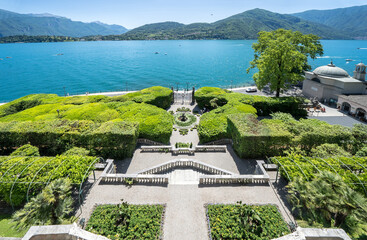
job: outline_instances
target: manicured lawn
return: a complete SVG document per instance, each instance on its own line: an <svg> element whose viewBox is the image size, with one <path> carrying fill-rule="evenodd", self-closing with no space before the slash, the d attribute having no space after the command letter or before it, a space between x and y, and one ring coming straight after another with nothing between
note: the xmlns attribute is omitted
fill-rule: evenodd
<svg viewBox="0 0 367 240"><path fill-rule="evenodd" d="M21 231L16 230L13 228L14 224L11 220L11 215L0 215L0 237L23 237L28 230L28 229Z"/></svg>
<svg viewBox="0 0 367 240"><path fill-rule="evenodd" d="M92 214L85 229L85 230L105 236L113 240L118 239L159 239L162 234L161 223L162 225L162 216L164 212L164 205L138 205L122 204L120 205L102 205L97 207Z"/></svg>
<svg viewBox="0 0 367 240"><path fill-rule="evenodd" d="M268 205L256 206L240 204L231 204L229 205L219 204L207 205L207 214L209 218L212 239L229 239L266 240L280 237L290 233L287 225L276 207L272 205Z"/></svg>

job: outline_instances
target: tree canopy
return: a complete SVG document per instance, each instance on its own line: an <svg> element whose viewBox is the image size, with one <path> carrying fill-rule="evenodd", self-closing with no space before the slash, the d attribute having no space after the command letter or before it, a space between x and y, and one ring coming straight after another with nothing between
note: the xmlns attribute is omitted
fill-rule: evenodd
<svg viewBox="0 0 367 240"><path fill-rule="evenodd" d="M294 32L290 30L279 29L274 31L268 32L263 31L259 33L258 41L251 46L255 50L254 60L250 62L251 66L247 70L247 72L254 68L258 68L259 71L252 76L258 88L262 89L267 85L269 85L271 91L276 91L276 96L279 97L281 91L286 89L302 80L303 80L303 71L311 70L311 66L308 63L308 58L314 59L318 56L323 54L323 49L318 36L311 34L305 35L297 31Z"/></svg>

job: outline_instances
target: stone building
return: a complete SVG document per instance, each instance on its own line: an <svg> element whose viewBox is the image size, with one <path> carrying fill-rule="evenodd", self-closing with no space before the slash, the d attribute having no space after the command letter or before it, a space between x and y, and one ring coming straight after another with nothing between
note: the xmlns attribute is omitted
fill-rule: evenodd
<svg viewBox="0 0 367 240"><path fill-rule="evenodd" d="M352 78L344 69L337 67L331 62L330 64L316 68L313 72L306 72L302 90L303 94L307 97L316 97L319 101L327 103L337 103L339 95L365 95L367 92L366 90L367 84L365 80L366 70L366 66L362 63L357 64L354 72L354 76Z"/></svg>

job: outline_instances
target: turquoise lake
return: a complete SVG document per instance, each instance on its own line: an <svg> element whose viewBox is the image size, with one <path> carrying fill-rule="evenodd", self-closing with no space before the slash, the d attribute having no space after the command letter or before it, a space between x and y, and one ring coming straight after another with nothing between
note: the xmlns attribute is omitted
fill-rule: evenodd
<svg viewBox="0 0 367 240"><path fill-rule="evenodd" d="M59 95L106 91L136 90L156 85L178 88L210 86L224 87L253 85L252 73L247 74L246 70L254 55L251 46L254 41L246 40L215 40L201 41L183 40L181 41L111 41L89 42L37 43L0 44L0 102L7 102L31 93L55 93ZM361 61L367 64L367 41L326 40L322 42L324 49L324 56L310 63L315 67L328 64L332 60L339 67L343 68L353 75L354 66ZM356 60L347 64L345 59L351 59Z"/></svg>

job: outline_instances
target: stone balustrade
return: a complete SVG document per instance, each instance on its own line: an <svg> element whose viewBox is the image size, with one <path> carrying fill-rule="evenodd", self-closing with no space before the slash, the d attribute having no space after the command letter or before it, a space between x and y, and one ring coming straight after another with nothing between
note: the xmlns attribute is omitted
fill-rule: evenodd
<svg viewBox="0 0 367 240"><path fill-rule="evenodd" d="M260 184L267 184L269 181L269 176L261 175L203 175L199 177L199 183L202 184L247 184L251 183Z"/></svg>
<svg viewBox="0 0 367 240"><path fill-rule="evenodd" d="M105 175L101 175L101 181L106 182L121 182L123 183L131 181L134 183L143 183L164 184L168 184L168 176L166 175L156 175L136 174L107 174Z"/></svg>
<svg viewBox="0 0 367 240"><path fill-rule="evenodd" d="M195 147L195 152L226 152L226 146L220 145L200 145Z"/></svg>
<svg viewBox="0 0 367 240"><path fill-rule="evenodd" d="M187 154L191 155L195 152L226 152L226 146L220 145L203 145L197 146L193 148L177 148L172 146L166 145L162 145L160 146L142 146L141 149L142 152L171 152L176 155L181 154Z"/></svg>
<svg viewBox="0 0 367 240"><path fill-rule="evenodd" d="M193 160L189 159L181 159L177 160L172 160L154 167L140 171L138 174L153 174L166 171L172 170L172 169L181 167L182 168L188 167L193 168L213 174L220 175L232 175L233 173L229 171L212 166L208 164Z"/></svg>
<svg viewBox="0 0 367 240"><path fill-rule="evenodd" d="M172 152L172 146L168 146L170 145L166 146L142 146L141 149L142 152Z"/></svg>
<svg viewBox="0 0 367 240"><path fill-rule="evenodd" d="M154 145L164 145L163 143L157 142L147 139L142 138L138 138L137 143L141 144Z"/></svg>

